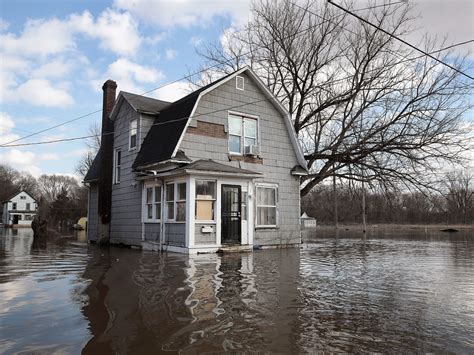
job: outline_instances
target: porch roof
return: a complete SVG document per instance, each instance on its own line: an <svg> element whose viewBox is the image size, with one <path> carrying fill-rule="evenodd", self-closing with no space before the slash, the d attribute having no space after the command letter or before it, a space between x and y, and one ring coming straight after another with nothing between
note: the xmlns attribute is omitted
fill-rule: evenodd
<svg viewBox="0 0 474 355"><path fill-rule="evenodd" d="M216 162L212 160L198 160L191 163L181 167L163 172L157 173L156 176L174 175L189 174L194 174L218 176L227 176L242 177L251 178L262 177L263 174L249 170L236 167Z"/></svg>

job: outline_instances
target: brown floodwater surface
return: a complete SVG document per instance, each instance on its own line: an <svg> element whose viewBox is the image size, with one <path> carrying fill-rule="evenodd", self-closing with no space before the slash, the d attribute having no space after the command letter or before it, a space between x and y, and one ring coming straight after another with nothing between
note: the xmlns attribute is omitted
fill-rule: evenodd
<svg viewBox="0 0 474 355"><path fill-rule="evenodd" d="M348 238L336 239L327 236L297 249L269 250L243 254L185 256L180 254L148 252L118 247L102 248L86 244L83 233L34 241L30 229L0 231L0 353L142 354L167 352L198 353L246 352L275 353L312 353L323 350L330 352L435 352L474 353L474 238L464 235L392 237Z"/></svg>

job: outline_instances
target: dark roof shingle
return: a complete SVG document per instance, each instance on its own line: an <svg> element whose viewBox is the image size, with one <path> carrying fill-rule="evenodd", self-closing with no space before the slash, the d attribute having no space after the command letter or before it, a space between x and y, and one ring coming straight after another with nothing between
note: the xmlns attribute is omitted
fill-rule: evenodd
<svg viewBox="0 0 474 355"><path fill-rule="evenodd" d="M135 169L144 166L163 161L171 158L174 150L185 128L189 117L201 92L232 75L233 73L221 78L195 91L164 108L158 115L155 120L153 125L150 129L132 166Z"/></svg>

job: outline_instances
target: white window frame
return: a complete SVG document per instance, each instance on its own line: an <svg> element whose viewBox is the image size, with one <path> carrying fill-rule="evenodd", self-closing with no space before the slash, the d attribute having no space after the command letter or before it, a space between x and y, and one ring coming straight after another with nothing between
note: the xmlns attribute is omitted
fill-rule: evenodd
<svg viewBox="0 0 474 355"><path fill-rule="evenodd" d="M31 203L25 203L25 210L30 211L31 209Z"/></svg>
<svg viewBox="0 0 474 355"><path fill-rule="evenodd" d="M152 223L161 222L161 215L163 212L162 207L163 209L163 188L160 182L148 182L144 184L143 192L142 207L142 218L143 222L148 223ZM149 203L147 201L147 191L148 187L152 189L151 203L152 207L152 218L148 218L148 207ZM160 202L157 202L156 197L156 187L161 187L160 194ZM160 205L161 211L159 218L156 217L156 205Z"/></svg>
<svg viewBox="0 0 474 355"><path fill-rule="evenodd" d="M245 89L245 78L242 76L238 76L237 74L236 79L236 89L239 90L244 91ZM239 83L239 79L240 79L242 83L242 87L240 88L238 84Z"/></svg>
<svg viewBox="0 0 474 355"><path fill-rule="evenodd" d="M254 120L256 121L256 145L260 147L260 121L259 116L238 112L232 111L228 111L228 118L227 122L228 132L228 150L229 154L234 155L245 155L245 132L244 123L245 119ZM230 135L231 137L230 129L230 120L231 116L238 116L241 120L241 126L240 145L240 152L230 151ZM231 134L235 136L237 135Z"/></svg>
<svg viewBox="0 0 474 355"><path fill-rule="evenodd" d="M217 208L218 186L218 182L217 180L209 179L202 179L196 178L195 182L194 199L195 209L194 213L194 217L195 223L203 224L212 223L216 223L217 219ZM214 217L214 219L210 220L201 220L197 219L197 202L199 201L213 201ZM213 182L215 187L215 192L214 190L215 198L209 200L205 199L198 199L197 196L197 185L199 181L212 182Z"/></svg>
<svg viewBox="0 0 474 355"><path fill-rule="evenodd" d="M115 184L119 184L120 182L121 170L122 162L122 158L121 149L114 149L113 166L113 183ZM120 154L120 164L117 164L117 156L119 152ZM118 169L120 173L118 175L117 173L117 169Z"/></svg>
<svg viewBox="0 0 474 355"><path fill-rule="evenodd" d="M278 228L279 222L278 224L279 218L279 188L278 184L264 183L257 183L255 186L255 228ZM264 208L275 208L275 219L276 225L258 225L258 217L259 207ZM275 190L275 205L259 205L258 198L258 188L271 188Z"/></svg>
<svg viewBox="0 0 474 355"><path fill-rule="evenodd" d="M139 122L138 118L133 118L135 119L130 120L129 125L129 151L131 151L137 149L138 143L138 130ZM135 146L132 147L131 145L132 141L132 124L135 120L136 124L135 133Z"/></svg>
<svg viewBox="0 0 474 355"><path fill-rule="evenodd" d="M12 210L17 210L17 203L16 202L12 202Z"/></svg>
<svg viewBox="0 0 474 355"><path fill-rule="evenodd" d="M177 203L185 202L185 208L187 208L186 199L179 199L178 192L178 184L186 184L186 194L188 188L189 190L189 185L186 180L182 179L178 179L180 180L166 181L165 184L164 194L163 196L164 200L162 206L165 206L165 218L166 222L179 223L186 223L186 211L185 214L185 219L180 221L176 220L177 214ZM169 218L168 213L168 202L172 202L167 200L167 190L169 185L174 185L173 204L173 214L172 218Z"/></svg>

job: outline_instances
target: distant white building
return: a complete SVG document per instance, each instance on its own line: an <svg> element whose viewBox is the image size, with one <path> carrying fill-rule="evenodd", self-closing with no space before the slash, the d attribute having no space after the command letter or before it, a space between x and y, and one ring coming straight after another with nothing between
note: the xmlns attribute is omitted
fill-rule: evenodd
<svg viewBox="0 0 474 355"><path fill-rule="evenodd" d="M20 227L30 227L33 219L36 214L37 210L37 203L35 199L25 191L21 191L13 196L7 200L3 202L3 215L2 220L3 224L7 226Z"/></svg>
<svg viewBox="0 0 474 355"><path fill-rule="evenodd" d="M305 228L316 228L317 224L317 222L315 218L308 216L306 212L304 212L301 216L300 218L302 227Z"/></svg>

